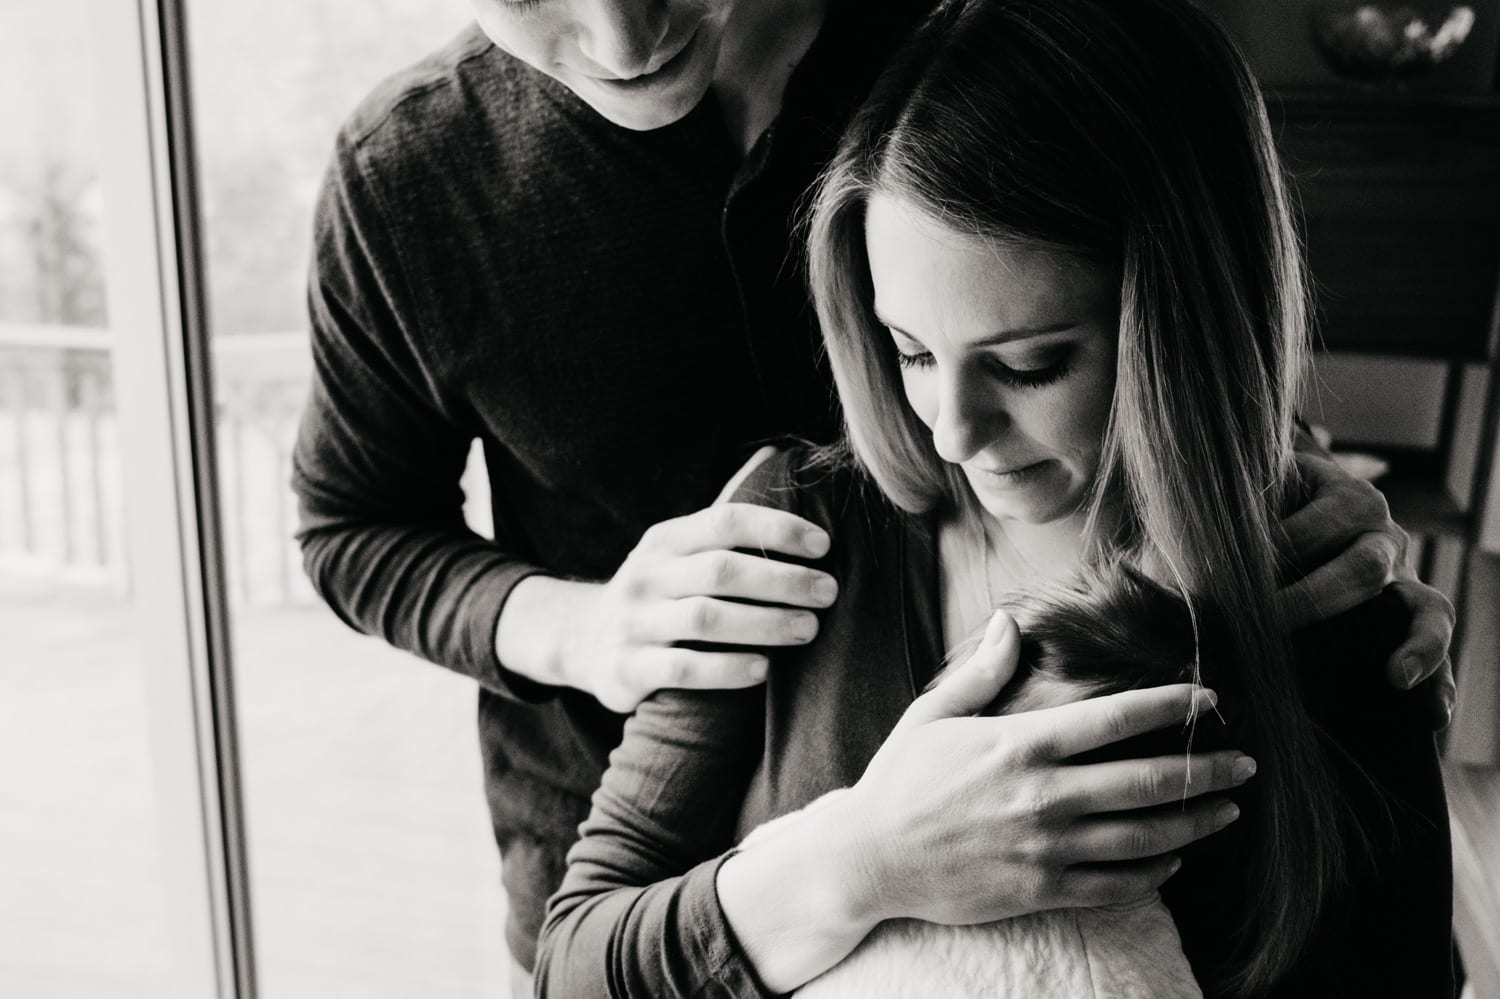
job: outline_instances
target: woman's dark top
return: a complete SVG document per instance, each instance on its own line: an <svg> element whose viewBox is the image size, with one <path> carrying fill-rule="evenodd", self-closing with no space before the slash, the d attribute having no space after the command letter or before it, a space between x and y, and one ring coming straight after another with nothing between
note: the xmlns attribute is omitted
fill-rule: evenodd
<svg viewBox="0 0 1500 999"><path fill-rule="evenodd" d="M563 886L550 903L539 952L538 984L548 996L766 996L725 920L714 886L718 867L736 842L760 823L799 808L831 789L852 785L943 658L934 523L897 511L849 472L797 470L800 456L792 451L764 464L741 488L737 499L790 510L829 528L834 548L818 565L838 576L842 591L813 644L777 655L765 687L733 692L664 691L643 703L625 729L570 859ZM1306 632L1298 642L1307 706L1329 737L1387 792L1382 801L1335 755L1337 773L1361 822L1378 845L1376 871L1356 864L1301 962L1273 995L1452 996L1451 867L1445 799L1425 698L1389 689L1378 666L1404 635L1408 617L1400 601L1381 599ZM1247 815L1228 829L1183 852L1184 867L1162 890L1199 979L1227 958L1237 916L1246 906L1239 876L1251 845L1244 840L1255 795L1240 796Z"/></svg>

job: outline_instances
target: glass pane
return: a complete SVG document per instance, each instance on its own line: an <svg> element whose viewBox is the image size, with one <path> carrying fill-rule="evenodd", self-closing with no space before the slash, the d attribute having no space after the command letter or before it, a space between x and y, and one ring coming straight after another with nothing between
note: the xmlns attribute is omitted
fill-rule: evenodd
<svg viewBox="0 0 1500 999"><path fill-rule="evenodd" d="M169 993L169 946L145 701L123 542L122 459L129 458L117 432L100 237L99 149L84 0L5 0L0 12L0 163L0 637L0 754L4 805L0 810L0 995L59 997L154 997Z"/></svg>
<svg viewBox="0 0 1500 999"><path fill-rule="evenodd" d="M504 996L506 976L499 863L484 804L472 683L349 630L311 593L294 541L295 501L288 487L290 452L310 366L304 293L313 204L338 125L383 77L444 44L471 21L467 0L268 0L254 4L191 0L188 11L215 360L220 481L226 537L259 982L263 999L309 996ZM471 507L488 511L484 495L470 489Z"/></svg>
<svg viewBox="0 0 1500 999"><path fill-rule="evenodd" d="M0 108L0 247L0 322L71 325L102 328L106 320L99 229L100 202L95 117L83 0L7 0L0 14L0 92L9 96Z"/></svg>

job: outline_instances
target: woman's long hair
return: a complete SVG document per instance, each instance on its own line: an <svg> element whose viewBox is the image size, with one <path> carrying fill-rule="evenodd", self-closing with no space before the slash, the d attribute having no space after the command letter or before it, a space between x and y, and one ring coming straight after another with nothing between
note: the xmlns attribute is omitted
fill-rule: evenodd
<svg viewBox="0 0 1500 999"><path fill-rule="evenodd" d="M1262 990L1295 961L1342 870L1341 798L1299 695L1285 620L1279 611L1276 524L1294 489L1294 416L1308 355L1307 291L1285 187L1257 85L1243 58L1217 23L1184 0L953 0L942 5L894 59L857 116L815 193L808 225L809 275L854 459L896 505L913 512L975 502L960 472L937 456L929 431L906 406L893 343L876 318L864 237L865 206L875 191L899 198L955 231L1073 253L1112 269L1121 281L1116 383L1086 530L1090 562L1123 556L1166 569L1184 595L1218 610L1233 652L1218 688L1242 746L1260 761L1255 860L1246 870L1247 911L1234 966L1223 970L1218 987L1241 994Z"/></svg>

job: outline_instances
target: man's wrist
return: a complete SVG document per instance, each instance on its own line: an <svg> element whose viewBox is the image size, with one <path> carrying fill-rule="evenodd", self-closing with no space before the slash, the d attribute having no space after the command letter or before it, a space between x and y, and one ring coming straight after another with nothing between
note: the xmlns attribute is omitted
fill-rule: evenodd
<svg viewBox="0 0 1500 999"><path fill-rule="evenodd" d="M533 575L515 584L501 611L495 627L495 653L502 667L531 681L550 686L569 686L587 690L583 677L576 676L566 646L568 622L576 622L580 602L595 585L565 580L543 575Z"/></svg>

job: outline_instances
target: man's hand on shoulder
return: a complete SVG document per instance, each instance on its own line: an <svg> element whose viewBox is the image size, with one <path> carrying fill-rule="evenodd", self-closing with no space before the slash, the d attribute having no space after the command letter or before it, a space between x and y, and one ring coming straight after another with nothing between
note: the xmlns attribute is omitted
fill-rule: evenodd
<svg viewBox="0 0 1500 999"><path fill-rule="evenodd" d="M1281 521L1288 557L1303 575L1283 588L1289 618L1295 626L1329 618L1370 600L1388 586L1394 588L1412 612L1411 632L1386 663L1387 677L1394 687L1411 688L1431 677L1436 727L1446 727L1452 713L1455 689L1448 652L1455 621L1454 607L1439 591L1419 581L1407 561L1408 535L1392 520L1384 496L1370 483L1349 475L1326 452L1298 450L1298 467L1311 492L1310 502Z"/></svg>
<svg viewBox="0 0 1500 999"><path fill-rule="evenodd" d="M749 687L764 681L769 664L763 648L802 645L816 637L819 622L813 611L829 606L837 596L837 583L829 574L800 564L778 561L733 549L778 553L804 560L818 559L829 551L830 539L820 527L790 513L749 504L724 503L652 526L610 581L596 585L533 576L517 584L502 613L496 631L497 656L506 667L540 682L577 687L594 695L610 710L628 712L653 691L665 687L703 689Z"/></svg>

